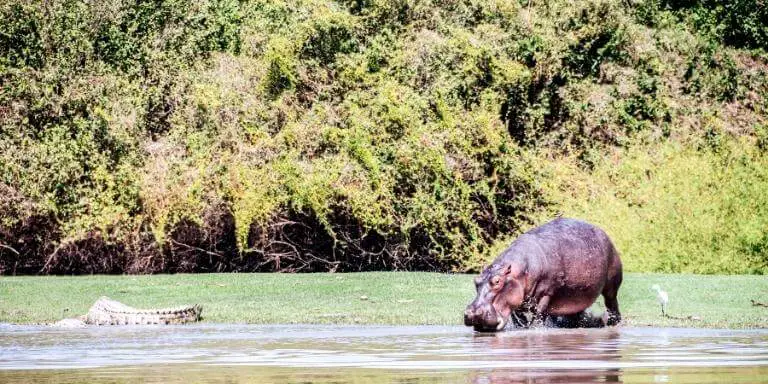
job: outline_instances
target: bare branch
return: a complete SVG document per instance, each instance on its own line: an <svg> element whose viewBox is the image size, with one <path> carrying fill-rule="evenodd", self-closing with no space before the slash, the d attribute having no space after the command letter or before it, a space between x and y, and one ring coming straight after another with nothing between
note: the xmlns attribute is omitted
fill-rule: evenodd
<svg viewBox="0 0 768 384"><path fill-rule="evenodd" d="M18 251L12 247L2 243L0 243L0 248L4 248L9 250L14 253L18 256L21 254Z"/></svg>
<svg viewBox="0 0 768 384"><path fill-rule="evenodd" d="M182 243L172 239L169 240L172 244L184 247L188 249L196 250L202 252L211 256L222 258L225 256L219 253L210 251L197 247Z"/></svg>

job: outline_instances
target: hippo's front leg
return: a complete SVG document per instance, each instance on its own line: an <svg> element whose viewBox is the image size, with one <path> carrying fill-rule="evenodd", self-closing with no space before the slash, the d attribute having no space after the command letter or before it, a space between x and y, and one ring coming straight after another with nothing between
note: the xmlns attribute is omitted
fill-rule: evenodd
<svg viewBox="0 0 768 384"><path fill-rule="evenodd" d="M540 298L536 306L536 312L535 316L536 316L535 322L539 325L543 325L546 318L548 314L548 309L551 296L545 295Z"/></svg>

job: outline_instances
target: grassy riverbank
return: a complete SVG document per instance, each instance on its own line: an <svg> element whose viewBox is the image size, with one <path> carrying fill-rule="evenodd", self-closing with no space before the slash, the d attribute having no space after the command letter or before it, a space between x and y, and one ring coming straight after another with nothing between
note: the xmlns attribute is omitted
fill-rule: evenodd
<svg viewBox="0 0 768 384"><path fill-rule="evenodd" d="M201 303L204 307L204 320L208 322L229 323L321 323L354 324L460 324L463 308L473 296L472 275L454 275L431 273L357 273L353 274L234 274L44 277L0 277L0 322L23 323L47 322L84 313L96 298L105 295L137 307L172 306L187 303ZM620 302L627 326L670 326L736 328L768 327L768 307L752 306L750 299L768 303L768 280L763 276L731 276L646 274L628 273L620 293ZM650 286L659 283L670 295L669 313L678 319L662 318Z"/></svg>

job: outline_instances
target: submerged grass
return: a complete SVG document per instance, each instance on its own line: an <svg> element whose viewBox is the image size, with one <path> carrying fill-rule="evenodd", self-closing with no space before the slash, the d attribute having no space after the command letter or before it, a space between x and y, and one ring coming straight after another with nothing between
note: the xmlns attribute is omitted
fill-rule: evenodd
<svg viewBox="0 0 768 384"><path fill-rule="evenodd" d="M457 274L379 272L346 274L214 274L178 275L42 277L0 277L0 322L21 323L42 323L83 314L98 297L104 295L137 307L156 307L196 303L203 304L204 321L218 323L285 324L290 323L341 324L380 324L409 325L428 324L461 325L463 308L474 296L472 275ZM733 328L762 328L768 326L768 307L753 306L751 300L768 303L768 280L761 276L732 275L728 276L707 275L627 273L619 295L625 326L655 326ZM651 287L657 283L670 294L668 312L673 318L663 318ZM603 311L601 298L593 310Z"/></svg>

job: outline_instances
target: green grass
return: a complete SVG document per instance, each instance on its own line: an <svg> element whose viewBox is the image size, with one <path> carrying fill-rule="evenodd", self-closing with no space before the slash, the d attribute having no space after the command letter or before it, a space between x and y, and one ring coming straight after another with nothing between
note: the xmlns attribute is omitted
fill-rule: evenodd
<svg viewBox="0 0 768 384"><path fill-rule="evenodd" d="M0 277L0 322L23 323L40 323L54 321L63 317L66 308L68 317L83 314L98 297L104 295L137 307L173 306L188 303L198 303L204 306L204 321L218 323L261 323L388 324L405 325L430 324L461 325L464 306L473 298L472 275L385 272L380 273L330 274L205 274L189 275ZM768 279L762 276L733 275L729 276L652 274L627 273L620 294L620 303L626 326L673 326L729 328L768 327L768 308L752 306L750 299L768 303ZM659 283L670 295L669 313L678 319L662 318L651 287ZM602 311L602 299L594 309ZM688 315L701 320L689 320Z"/></svg>

